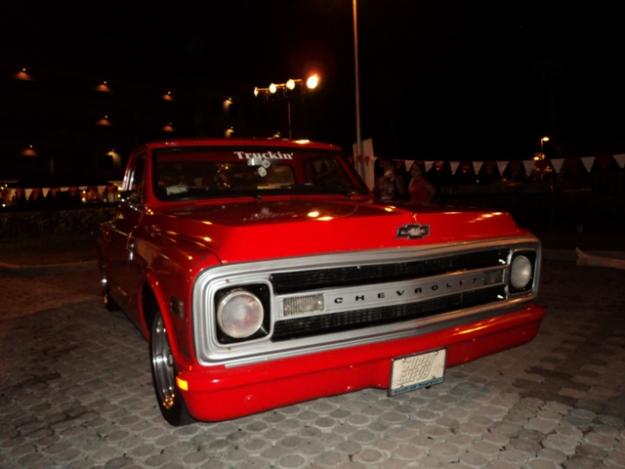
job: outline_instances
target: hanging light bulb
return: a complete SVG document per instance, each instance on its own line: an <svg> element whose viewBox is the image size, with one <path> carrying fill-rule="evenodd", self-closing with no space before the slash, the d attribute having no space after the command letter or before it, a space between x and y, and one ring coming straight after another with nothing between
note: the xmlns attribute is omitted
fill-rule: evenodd
<svg viewBox="0 0 625 469"><path fill-rule="evenodd" d="M104 115L103 117L99 119L96 123L99 126L111 126L112 124L112 122L110 120L108 115Z"/></svg>
<svg viewBox="0 0 625 469"><path fill-rule="evenodd" d="M26 68L22 68L14 75L14 79L15 78L22 81L32 81L32 77L28 72Z"/></svg>
<svg viewBox="0 0 625 469"><path fill-rule="evenodd" d="M104 93L109 93L112 91L108 83L109 82L105 80L98 84L95 88L96 91Z"/></svg>
<svg viewBox="0 0 625 469"><path fill-rule="evenodd" d="M20 152L21 156L28 157L35 157L39 155L35 149L33 144L30 144L26 147Z"/></svg>

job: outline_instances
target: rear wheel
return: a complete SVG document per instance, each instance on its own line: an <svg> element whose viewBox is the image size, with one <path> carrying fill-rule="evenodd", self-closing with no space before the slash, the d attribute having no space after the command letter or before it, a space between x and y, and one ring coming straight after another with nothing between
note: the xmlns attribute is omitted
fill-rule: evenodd
<svg viewBox="0 0 625 469"><path fill-rule="evenodd" d="M188 412L179 390L176 388L175 377L175 366L169 343L167 331L160 312L156 311L153 318L151 330L150 343L150 349L151 367L155 391L160 410L163 416L171 425L178 426L187 424L193 421Z"/></svg>

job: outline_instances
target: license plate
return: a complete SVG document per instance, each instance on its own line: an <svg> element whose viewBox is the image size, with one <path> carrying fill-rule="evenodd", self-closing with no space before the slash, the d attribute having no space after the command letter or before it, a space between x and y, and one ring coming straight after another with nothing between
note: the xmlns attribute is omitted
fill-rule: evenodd
<svg viewBox="0 0 625 469"><path fill-rule="evenodd" d="M428 386L444 382L444 375L446 359L446 349L441 349L425 353L393 359L392 363L391 378L391 383L389 389L389 395L392 396L422 388Z"/></svg>

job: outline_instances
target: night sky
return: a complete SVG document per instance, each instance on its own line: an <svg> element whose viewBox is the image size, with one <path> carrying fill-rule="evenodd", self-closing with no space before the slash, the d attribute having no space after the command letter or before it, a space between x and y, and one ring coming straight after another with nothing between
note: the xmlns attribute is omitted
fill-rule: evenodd
<svg viewBox="0 0 625 469"><path fill-rule="evenodd" d="M125 155L132 146L147 140L167 137L161 129L165 122L173 122L176 136L222 136L225 128L232 125L237 136L268 137L278 130L286 136L286 101L253 98L253 87L305 76L314 70L323 77L318 91L293 97L293 136L337 143L349 154L355 138L351 1L345 0L288 1L234 1L222 2L182 2L164 6L146 3L142 9L113 3L15 2L0 7L1 94L0 101L0 177L21 177L24 171L45 172L46 164L24 162L18 153L29 144L34 144L43 160L53 155L57 172L95 174L101 167L98 158L113 147ZM593 1L582 6L547 2L435 2L360 0L359 12L363 138L372 137L377 155L413 159L526 159L539 150L540 136L550 135L548 153L554 156L586 156L625 152L625 30L616 7ZM108 80L114 93L102 97L92 89L102 80ZM32 73L33 82L20 82L12 77L23 66ZM103 130L94 124L103 114L110 114L114 126ZM166 104L159 98L166 89L174 90L176 102ZM235 102L226 114L220 104L229 95Z"/></svg>

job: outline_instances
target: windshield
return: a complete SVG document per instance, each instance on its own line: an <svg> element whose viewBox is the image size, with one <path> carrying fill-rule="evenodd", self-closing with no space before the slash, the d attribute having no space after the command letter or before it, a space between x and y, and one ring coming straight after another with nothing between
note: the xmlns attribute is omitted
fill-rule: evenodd
<svg viewBox="0 0 625 469"><path fill-rule="evenodd" d="M355 173L337 153L326 151L315 151L295 149L255 149L173 148L154 151L154 189L156 197L161 200L174 200L244 195L281 194L287 193L300 194L368 194L367 189Z"/></svg>

